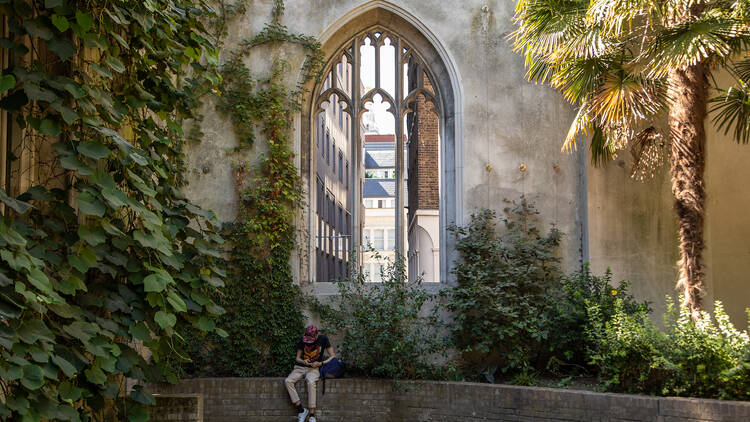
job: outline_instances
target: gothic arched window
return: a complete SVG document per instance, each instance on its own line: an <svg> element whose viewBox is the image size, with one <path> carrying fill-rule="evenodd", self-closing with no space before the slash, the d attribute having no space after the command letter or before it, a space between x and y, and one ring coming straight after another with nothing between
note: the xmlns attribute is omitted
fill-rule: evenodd
<svg viewBox="0 0 750 422"><path fill-rule="evenodd" d="M432 231L431 238L439 238L440 152L439 128L442 120L439 89L423 58L403 37L379 25L362 32L341 46L331 57L325 69L324 76L313 91L312 118L313 153L312 168L315 187L311 194L314 240L314 280L325 282L339 280L347 275L351 251L355 251L359 264L372 281L380 281L380 270L397 256L407 258L410 278L423 277L426 282L440 281L439 247L420 250L420 245L431 244L419 240L423 233Z"/></svg>

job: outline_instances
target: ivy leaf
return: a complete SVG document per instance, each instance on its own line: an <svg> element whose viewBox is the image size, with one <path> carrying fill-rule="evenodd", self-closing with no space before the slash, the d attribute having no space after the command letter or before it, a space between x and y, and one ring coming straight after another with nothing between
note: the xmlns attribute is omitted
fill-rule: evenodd
<svg viewBox="0 0 750 422"><path fill-rule="evenodd" d="M155 406L156 402L154 397L150 391L146 388L139 385L134 386L130 396L134 401L148 406Z"/></svg>
<svg viewBox="0 0 750 422"><path fill-rule="evenodd" d="M106 146L99 143L88 142L84 141L85 142L80 142L77 148L78 152L88 157L95 159L100 159L109 156L110 150Z"/></svg>
<svg viewBox="0 0 750 422"><path fill-rule="evenodd" d="M103 216L106 209L104 204L100 201L87 192L84 192L79 194L76 198L76 202L78 205L79 210L85 214L101 217Z"/></svg>
<svg viewBox="0 0 750 422"><path fill-rule="evenodd" d="M23 367L23 375L21 379L21 384L25 387L31 390L36 390L42 387L44 383L44 373L41 367L34 365L28 365Z"/></svg>
<svg viewBox="0 0 750 422"><path fill-rule="evenodd" d="M10 207L19 214L23 214L31 208L32 208L32 205L25 202L14 199L10 197L6 194L5 190L0 188L0 201Z"/></svg>
<svg viewBox="0 0 750 422"><path fill-rule="evenodd" d="M14 344L18 342L18 336L16 330L6 325L2 324L0 327L0 346L1 346L7 349L11 349Z"/></svg>
<svg viewBox="0 0 750 422"><path fill-rule="evenodd" d="M106 376L100 368L96 366L91 368L84 371L87 379L91 382L98 385L104 385L107 379Z"/></svg>
<svg viewBox="0 0 750 422"><path fill-rule="evenodd" d="M147 422L149 419L149 412L143 407L139 405L135 405L130 408L128 415L128 422Z"/></svg>
<svg viewBox="0 0 750 422"><path fill-rule="evenodd" d="M69 29L70 25L66 17L60 15L54 14L53 14L51 18L51 20L53 24L61 33L67 31L65 30Z"/></svg>
<svg viewBox="0 0 750 422"><path fill-rule="evenodd" d="M12 245L19 246L25 246L27 243L26 239L19 233L15 230L7 225L3 221L0 224L0 237L8 243Z"/></svg>
<svg viewBox="0 0 750 422"><path fill-rule="evenodd" d="M68 107L63 105L60 102L52 103L52 107L59 112L63 119L67 124L71 124L78 120L79 116L75 111Z"/></svg>
<svg viewBox="0 0 750 422"><path fill-rule="evenodd" d="M156 272L158 273L153 273L145 277L143 281L144 283L144 290L147 292L161 292L165 289L168 284L174 283L174 281L168 273L164 272Z"/></svg>
<svg viewBox="0 0 750 422"><path fill-rule="evenodd" d="M60 161L61 165L64 169L73 170L84 176L93 174L93 170L89 167L83 163L74 155L63 157Z"/></svg>
<svg viewBox="0 0 750 422"><path fill-rule="evenodd" d="M216 328L213 319L203 316L202 315L199 319L198 325L201 330L208 332L213 330Z"/></svg>
<svg viewBox="0 0 750 422"><path fill-rule="evenodd" d="M187 312L187 308L185 303L182 298L173 291L169 291L167 295L167 301L176 311L181 312Z"/></svg>
<svg viewBox="0 0 750 422"><path fill-rule="evenodd" d="M4 318L11 318L9 319L18 318L22 314L23 308L17 306L16 304L7 302L5 300L5 295L0 292L0 316Z"/></svg>
<svg viewBox="0 0 750 422"><path fill-rule="evenodd" d="M88 243L92 246L96 246L106 241L106 235L101 229L97 228L93 228L85 226L80 226L78 229L78 233L79 237Z"/></svg>
<svg viewBox="0 0 750 422"><path fill-rule="evenodd" d="M61 61L67 61L70 57L74 56L77 51L75 44L67 38L56 38L49 41L48 44L48 48L60 57Z"/></svg>
<svg viewBox="0 0 750 422"><path fill-rule="evenodd" d="M113 76L111 72L107 69L95 63L91 63L91 68L98 74L103 77L107 79L112 79Z"/></svg>
<svg viewBox="0 0 750 422"><path fill-rule="evenodd" d="M109 222L105 220L100 220L100 224L104 231L113 236L124 236L124 233L115 226L113 225Z"/></svg>
<svg viewBox="0 0 750 422"><path fill-rule="evenodd" d="M30 320L21 325L17 332L19 339L25 343L32 344L41 339L50 342L54 342L54 335L46 325L40 320Z"/></svg>
<svg viewBox="0 0 750 422"><path fill-rule="evenodd" d="M151 341L152 339L151 335L149 330L143 322L139 322L138 324L132 325L129 330L130 334L135 338L142 341L147 342Z"/></svg>
<svg viewBox="0 0 750 422"><path fill-rule="evenodd" d="M50 9L60 6L63 4L63 0L45 0L45 8Z"/></svg>
<svg viewBox="0 0 750 422"><path fill-rule="evenodd" d="M176 323L176 315L162 311L157 311L154 317L154 321L163 329L165 329L169 327L173 327Z"/></svg>
<svg viewBox="0 0 750 422"><path fill-rule="evenodd" d="M65 294L74 294L78 290L88 291L87 290L86 286L80 278L73 276L71 276L59 283L58 290ZM81 258L76 256L77 260L76 265L70 264L75 268L80 271L79 266L84 267L88 270L88 268L85 263ZM69 256L69 263L71 262Z"/></svg>
<svg viewBox="0 0 750 422"><path fill-rule="evenodd" d="M42 88L40 86L33 84L26 84L23 88L29 100L43 101L46 102L51 103L55 102L59 98L53 91Z"/></svg>
<svg viewBox="0 0 750 422"><path fill-rule="evenodd" d="M121 191L116 189L114 190L105 188L101 190L102 195L110 204L113 208L118 209L123 206L127 205L127 196Z"/></svg>
<svg viewBox="0 0 750 422"><path fill-rule="evenodd" d="M50 119L44 119L41 123L39 128L39 132L46 135L54 137L59 136L62 131L60 123Z"/></svg>
<svg viewBox="0 0 750 422"><path fill-rule="evenodd" d="M0 76L0 94L5 92L15 87L16 83L16 80L13 74L8 74Z"/></svg>
<svg viewBox="0 0 750 422"><path fill-rule="evenodd" d="M42 17L38 17L33 19L23 19L23 26L27 33L33 37L38 38L48 41L52 39L54 35L51 29L47 26Z"/></svg>
<svg viewBox="0 0 750 422"><path fill-rule="evenodd" d="M156 191L147 185L142 178L131 172L128 172L128 177L133 185L139 190L145 194L150 197L154 197L156 195Z"/></svg>
<svg viewBox="0 0 750 422"><path fill-rule="evenodd" d="M52 287L49 278L42 271L37 268L32 268L27 275L28 281L35 287L41 291L45 293L52 293Z"/></svg>
<svg viewBox="0 0 750 422"><path fill-rule="evenodd" d="M107 56L105 60L108 66L113 70L118 73L122 73L125 71L125 67L121 61L116 58L112 56Z"/></svg>
<svg viewBox="0 0 750 422"><path fill-rule="evenodd" d="M75 367L69 362L61 357L56 355L52 355L51 358L52 362L60 368L67 377L72 378L77 372Z"/></svg>
<svg viewBox="0 0 750 422"><path fill-rule="evenodd" d="M93 19L91 14L78 10L76 13L76 22L83 32L88 32L93 26Z"/></svg>

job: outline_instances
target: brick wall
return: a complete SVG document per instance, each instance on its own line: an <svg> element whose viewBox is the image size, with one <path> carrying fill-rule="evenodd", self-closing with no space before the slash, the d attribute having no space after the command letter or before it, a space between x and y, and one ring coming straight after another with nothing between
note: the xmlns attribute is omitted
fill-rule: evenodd
<svg viewBox="0 0 750 422"><path fill-rule="evenodd" d="M670 422L730 422L750 421L750 403L697 399L663 398L569 390L469 383L439 382L406 382L407 391L394 391L392 382L384 380L344 379L328 381L326 396L318 389L319 422L428 422L528 421L532 422L593 421ZM290 403L281 378L225 378L184 380L179 385L157 385L152 387L152 391L174 395L185 394L199 394L203 396L204 422L256 421L269 422L291 422L295 413ZM304 403L307 399L303 381L297 386ZM160 412L170 414L163 407ZM170 419L155 419L160 422Z"/></svg>
<svg viewBox="0 0 750 422"><path fill-rule="evenodd" d="M439 210L439 124L438 117L432 109L432 105L428 103L423 95L418 95L417 100L412 104L413 114L410 118L409 160L408 176L409 190L408 188L409 220L413 218L412 214L417 210ZM433 88L429 79L425 74L420 71L424 88L433 93ZM416 84L412 80L410 89L416 88Z"/></svg>
<svg viewBox="0 0 750 422"><path fill-rule="evenodd" d="M150 411L150 415L149 422L203 422L203 396L200 394L189 394L185 395L156 395L156 407Z"/></svg>

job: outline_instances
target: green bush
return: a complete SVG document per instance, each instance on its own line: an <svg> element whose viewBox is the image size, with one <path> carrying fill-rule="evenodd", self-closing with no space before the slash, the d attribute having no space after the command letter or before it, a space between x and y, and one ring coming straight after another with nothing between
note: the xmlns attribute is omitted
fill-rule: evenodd
<svg viewBox="0 0 750 422"><path fill-rule="evenodd" d="M383 268L382 283L370 283L354 266L348 279L338 283L339 293L333 300L333 305L321 317L332 332L341 336L337 349L347 367L347 372L359 375L400 379L433 378L438 370L442 376L454 372L439 366L435 361L451 346L440 332L443 326L439 316L440 307L436 297L426 292L421 285L421 281L407 281L404 259L400 257Z"/></svg>
<svg viewBox="0 0 750 422"><path fill-rule="evenodd" d="M714 318L705 311L697 321L692 321L685 306L678 310L668 298L668 309L665 319L665 330L661 331L650 321L645 310L630 314L619 299L615 304L615 314L607 321L598 306L592 306L589 312L591 323L589 334L593 347L590 353L591 363L599 369L600 377L609 390L625 392L745 400L750 398L750 338L747 331L739 331L731 323L720 302L715 303Z"/></svg>
<svg viewBox="0 0 750 422"><path fill-rule="evenodd" d="M558 357L557 364L569 368L578 368L587 373L590 368L586 368L588 361L587 351L591 349L589 338L586 333L591 329L591 323L588 311L590 307L596 306L601 318L608 322L616 311L615 304L619 302L627 314L648 313L650 309L647 302L639 303L628 291L629 285L628 281L620 281L616 286L612 284L612 273L608 268L603 276L593 275L590 271L589 265L585 264L582 270L563 278L560 288L556 295L554 324L549 343L550 347Z"/></svg>
<svg viewBox="0 0 750 422"><path fill-rule="evenodd" d="M462 356L466 369L476 374L483 373L490 382L494 382L494 375L498 368L504 373L528 372L543 366L549 358L549 341L555 313L554 296L560 284L559 259L556 255L562 234L554 228L544 235L539 232L535 208L523 197L513 208L506 210L507 216L503 221L505 230L501 233L497 230L497 217L493 211L485 210L473 214L467 227L451 227L457 238L456 248L460 257L453 270L458 285L442 293L447 299L447 308L454 313L455 324L452 330L453 339Z"/></svg>

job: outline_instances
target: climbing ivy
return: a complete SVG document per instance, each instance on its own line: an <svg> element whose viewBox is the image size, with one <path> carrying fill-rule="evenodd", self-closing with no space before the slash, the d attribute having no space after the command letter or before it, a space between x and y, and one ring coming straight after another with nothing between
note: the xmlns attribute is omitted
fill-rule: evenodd
<svg viewBox="0 0 750 422"><path fill-rule="evenodd" d="M290 135L294 115L299 109L305 83L318 74L323 61L319 43L312 37L293 34L282 24L283 2L278 0L274 4L271 22L259 33L251 39L244 41L221 68L222 81L218 109L231 118L239 143L238 152L246 151L256 143L256 133L260 133L266 144L266 151L255 165L242 161L236 168L236 183L241 206L237 220L227 230L231 247L227 288L219 302L229 311L219 322L231 335L227 338L193 343L198 346L192 350L193 362L186 368L189 373L200 375L249 376L278 375L287 373L294 361L294 348L301 332L304 319L301 311L302 297L299 287L294 284L290 261L295 245L296 230L293 220L303 201L303 191L299 171L295 164ZM293 89L287 88L283 77L289 70L288 62L274 58L272 74L263 78L254 78L244 61L261 46L280 48L289 43L300 45L305 51L302 78ZM240 9L235 2L231 11Z"/></svg>
<svg viewBox="0 0 750 422"><path fill-rule="evenodd" d="M6 16L10 35L0 40L0 47L11 55L11 66L2 70L0 108L12 113L24 145L50 152L36 157L61 171L45 179L40 176L29 190L15 199L0 189L0 199L6 206L0 225L0 417L4 420L108 420L147 421L147 407L155 401L144 385L153 381L177 381L164 356L180 349L180 325L226 335L212 320L224 311L212 300L225 275L217 248L223 241L214 229L215 217L188 201L179 189L183 184L183 120L195 118L201 95L219 84L218 52L203 24L214 12L201 0L0 0L0 14ZM137 384L125 389L126 378Z"/></svg>

